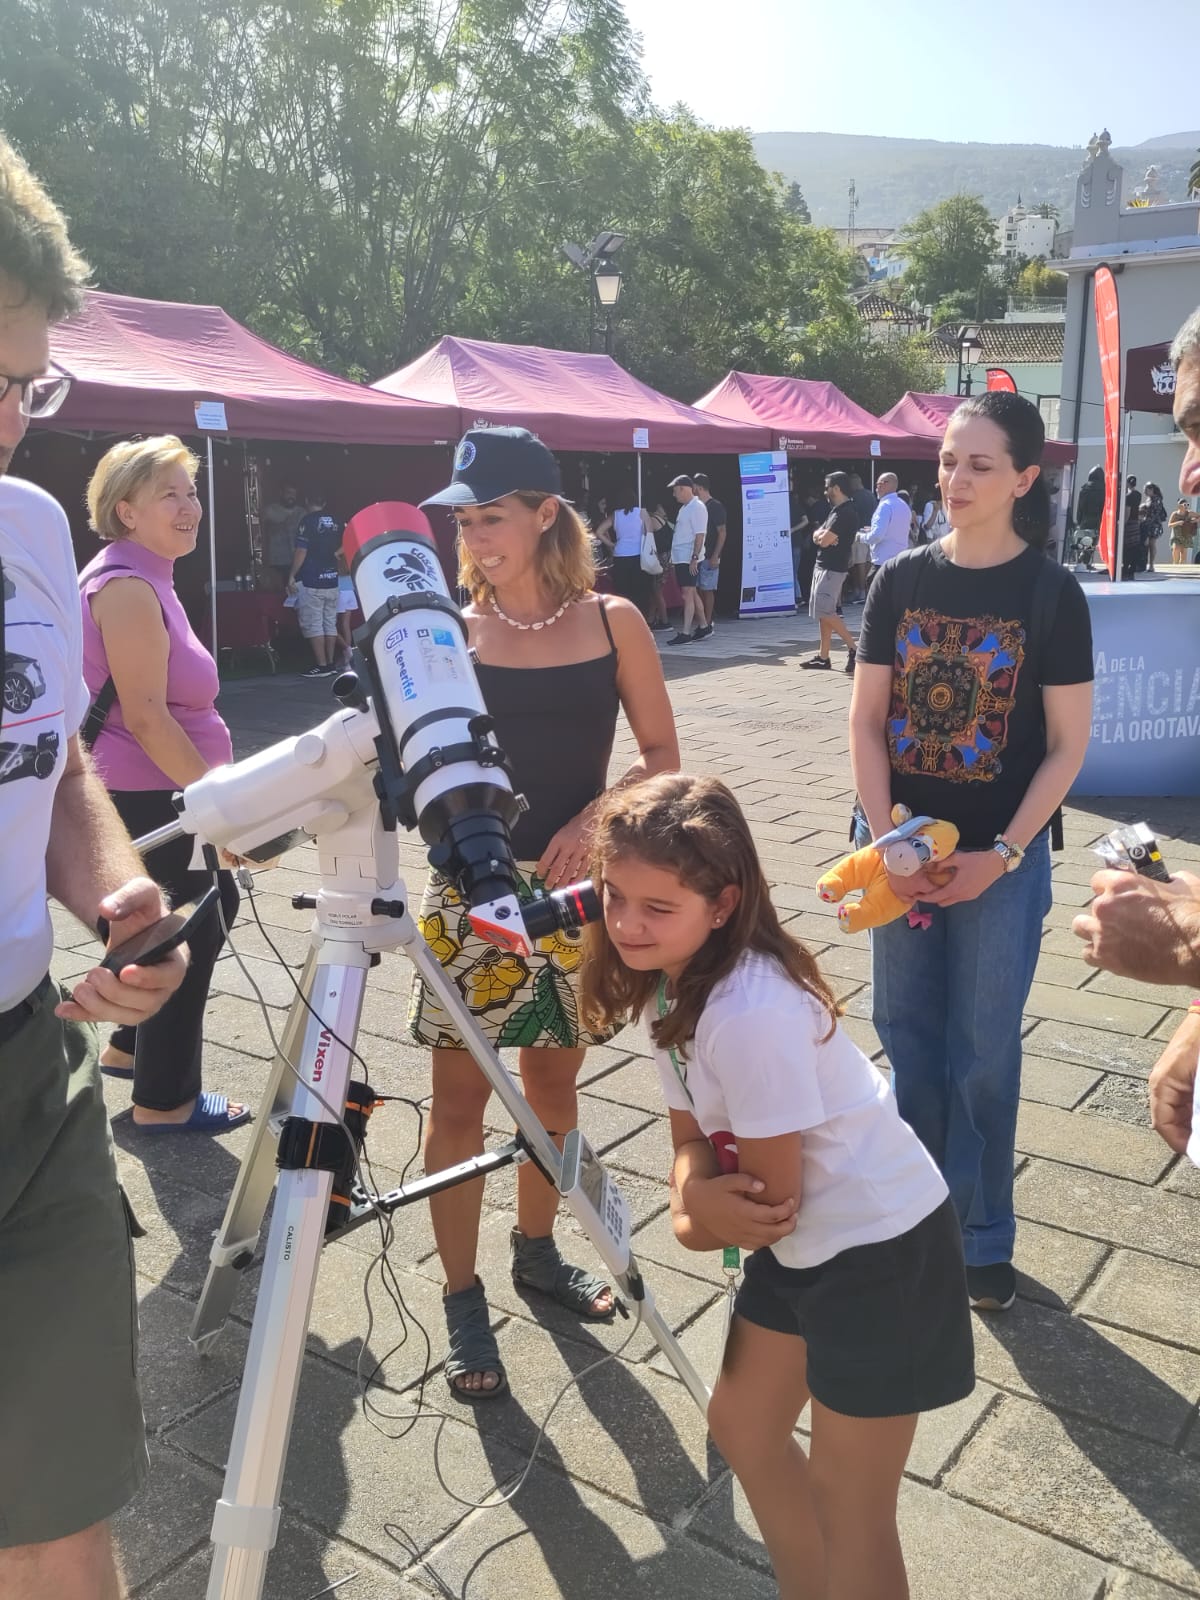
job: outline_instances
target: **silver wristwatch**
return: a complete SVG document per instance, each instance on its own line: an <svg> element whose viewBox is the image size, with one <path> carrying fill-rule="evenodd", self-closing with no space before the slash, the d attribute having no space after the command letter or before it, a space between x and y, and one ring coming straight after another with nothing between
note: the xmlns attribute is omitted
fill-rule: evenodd
<svg viewBox="0 0 1200 1600"><path fill-rule="evenodd" d="M1017 869L1020 865L1025 853L1023 848L1008 840L998 833L992 849L1002 858L1005 874Z"/></svg>

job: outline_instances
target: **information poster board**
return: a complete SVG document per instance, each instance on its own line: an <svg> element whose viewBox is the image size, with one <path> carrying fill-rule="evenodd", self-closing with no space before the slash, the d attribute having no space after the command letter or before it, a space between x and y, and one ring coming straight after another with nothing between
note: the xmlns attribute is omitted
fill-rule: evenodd
<svg viewBox="0 0 1200 1600"><path fill-rule="evenodd" d="M790 533L791 516L788 489L788 458L783 450L746 454L739 456L743 520L742 567L739 614L745 616L795 611L795 592Z"/></svg>
<svg viewBox="0 0 1200 1600"><path fill-rule="evenodd" d="M1189 582L1140 580L1136 583L1088 582L1084 586L1092 621L1095 679L1091 737L1082 770L1071 791L1073 795L1134 796L1195 796L1200 794L1200 662L1196 642L1200 629L1200 595Z"/></svg>

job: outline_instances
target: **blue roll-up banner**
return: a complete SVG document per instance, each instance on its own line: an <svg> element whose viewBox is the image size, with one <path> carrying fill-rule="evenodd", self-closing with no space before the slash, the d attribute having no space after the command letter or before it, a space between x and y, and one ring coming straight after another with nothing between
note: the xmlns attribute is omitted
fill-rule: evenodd
<svg viewBox="0 0 1200 1600"><path fill-rule="evenodd" d="M791 515L788 488L788 457L782 450L744 454L739 457L743 516L742 567L739 614L745 616L795 611L795 587L790 538Z"/></svg>
<svg viewBox="0 0 1200 1600"><path fill-rule="evenodd" d="M1140 580L1118 584L1104 582L1084 584L1092 620L1095 672L1093 724L1087 755L1071 795L1191 796L1200 794L1200 585L1185 580Z"/></svg>

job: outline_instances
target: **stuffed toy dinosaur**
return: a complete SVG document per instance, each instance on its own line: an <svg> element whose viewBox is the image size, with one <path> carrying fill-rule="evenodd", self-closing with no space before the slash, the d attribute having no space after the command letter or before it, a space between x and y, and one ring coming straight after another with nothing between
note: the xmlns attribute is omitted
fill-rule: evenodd
<svg viewBox="0 0 1200 1600"><path fill-rule="evenodd" d="M890 887L888 873L907 878L944 860L956 849L960 835L954 824L922 816L914 818L908 808L897 804L891 813L895 828L866 847L845 857L817 881L817 892L826 903L840 902L849 891L863 890L860 900L839 906L838 921L843 931L851 933L887 924L911 909L909 903L900 899Z"/></svg>

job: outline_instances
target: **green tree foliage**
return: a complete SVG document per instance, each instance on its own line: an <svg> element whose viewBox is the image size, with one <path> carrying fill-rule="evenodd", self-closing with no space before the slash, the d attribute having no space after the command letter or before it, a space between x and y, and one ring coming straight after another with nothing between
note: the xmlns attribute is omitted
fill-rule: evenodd
<svg viewBox="0 0 1200 1600"><path fill-rule="evenodd" d="M1065 298L1067 291L1067 279L1065 274L1051 269L1041 257L1025 263L1016 281L1015 293L1024 297L1053 300Z"/></svg>
<svg viewBox="0 0 1200 1600"><path fill-rule="evenodd" d="M289 5L240 0L0 0L0 30L12 67L0 88L0 121L62 200L104 286L167 296L216 299L287 343L299 325L324 362L346 371L409 355L439 333L473 263L487 217L511 195L548 195L560 186L559 144L580 126L618 127L636 105L641 79L620 0L297 0Z"/></svg>
<svg viewBox="0 0 1200 1600"><path fill-rule="evenodd" d="M805 372L814 361L866 376L882 357L861 346L861 331L847 297L854 265L830 233L809 226L802 194L764 171L745 132L708 128L684 108L652 109L621 0L0 0L6 67L0 86L0 122L65 208L101 287L150 297L219 303L281 346L354 377L375 377L400 365L445 332L586 349L590 286L559 248L610 226L625 232L625 288L616 317L618 358L650 383L691 401L730 368Z"/></svg>
<svg viewBox="0 0 1200 1600"><path fill-rule="evenodd" d="M801 339L800 376L832 382L868 410L878 416L897 402L906 391L941 392L945 368L930 355L927 339L920 334L885 340L872 339L862 324L846 334L828 327L811 329Z"/></svg>
<svg viewBox="0 0 1200 1600"><path fill-rule="evenodd" d="M996 256L996 236L994 223L983 203L976 197L958 193L921 213L901 230L899 238L908 262L903 284L910 299L922 305L938 305L951 296L978 296ZM985 316L987 310L971 314Z"/></svg>
<svg viewBox="0 0 1200 1600"><path fill-rule="evenodd" d="M1188 184L1188 196L1195 196L1200 195L1200 150L1198 150L1196 159L1189 171Z"/></svg>
<svg viewBox="0 0 1200 1600"><path fill-rule="evenodd" d="M809 207L798 182L793 181L788 185L784 200L785 209L799 221L806 224L811 223L812 219Z"/></svg>

